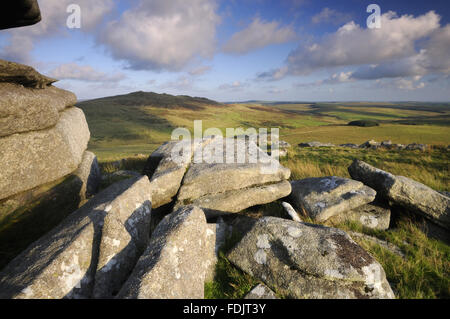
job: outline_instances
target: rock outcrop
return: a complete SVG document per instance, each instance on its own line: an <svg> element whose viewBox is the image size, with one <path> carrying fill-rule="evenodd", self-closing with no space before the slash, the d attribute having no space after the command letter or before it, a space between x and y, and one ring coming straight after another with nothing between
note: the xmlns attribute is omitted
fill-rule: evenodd
<svg viewBox="0 0 450 319"><path fill-rule="evenodd" d="M11 62L0 60L0 172L0 200L57 180L74 172L80 164L90 138L90 134L86 120L82 110L75 107L76 97L73 93L57 88L51 85L55 80L41 75L31 67Z"/></svg>
<svg viewBox="0 0 450 319"><path fill-rule="evenodd" d="M206 242L207 226L205 216L202 210L196 207L186 206L165 217L155 230L147 248L141 257L129 278L120 291L118 298L159 299L181 299L192 298L196 299L204 297L205 268L203 262L205 258L207 246Z"/></svg>
<svg viewBox="0 0 450 319"><path fill-rule="evenodd" d="M208 210L228 212L238 212L246 208L259 204L264 204L289 195L291 189L286 181L290 175L290 170L280 165L278 161L273 159L252 142L246 142L239 154L237 150L237 144L234 139L225 139L217 138L203 147L202 152L204 159L199 163L194 162L189 168L183 179L178 195L176 208L188 204L193 204ZM227 144L235 147L234 156L228 157ZM255 155L255 162L251 161L251 155Z"/></svg>
<svg viewBox="0 0 450 319"><path fill-rule="evenodd" d="M83 154L87 147L90 135L84 114L80 109L73 107L62 111L58 122L53 128L19 134L15 134L0 138L0 147L1 151L0 160L0 199L6 198L10 196L32 188L58 179L75 171L81 162Z"/></svg>
<svg viewBox="0 0 450 319"><path fill-rule="evenodd" d="M385 171L376 168L360 160L355 160L348 169L351 176L355 179L360 181L376 190L381 196L387 199L393 204L404 207L418 213L439 225L444 227L450 230L450 198L432 189L427 186L403 176L397 176Z"/></svg>
<svg viewBox="0 0 450 319"><path fill-rule="evenodd" d="M72 214L57 227L31 245L4 268L0 275L0 298L37 299L78 298L89 298L95 290L98 297L111 296L119 282L125 280L128 272L132 269L139 255L139 250L143 249L148 239L148 225L150 217L150 186L147 176L123 181L115 184L104 190L78 210Z"/></svg>
<svg viewBox="0 0 450 319"><path fill-rule="evenodd" d="M73 93L51 86L40 89L34 89L26 88L21 85L12 83L0 83L0 137L18 133L40 130L55 126L58 121L60 116L59 112L63 111L67 107L75 105L76 101L76 97Z"/></svg>
<svg viewBox="0 0 450 319"><path fill-rule="evenodd" d="M47 86L49 86L58 80L50 78L39 73L33 68L29 66L13 62L6 61L0 59L0 82L4 82L15 83L22 85L26 87L35 88L44 88Z"/></svg>
<svg viewBox="0 0 450 319"><path fill-rule="evenodd" d="M313 220L320 221L326 221L331 217L340 214L344 214L351 210L363 205L371 202L375 199L376 193L374 190L360 182L340 177L331 176L322 178L309 178L291 182L292 188L292 192L290 196L291 201L297 209L306 211Z"/></svg>
<svg viewBox="0 0 450 319"><path fill-rule="evenodd" d="M343 231L333 228L308 224L272 217L265 217L258 220L251 229L237 245L232 249L228 255L229 260L241 269L283 295L296 298L395 298L391 288L386 279L384 270L378 262L357 244Z"/></svg>

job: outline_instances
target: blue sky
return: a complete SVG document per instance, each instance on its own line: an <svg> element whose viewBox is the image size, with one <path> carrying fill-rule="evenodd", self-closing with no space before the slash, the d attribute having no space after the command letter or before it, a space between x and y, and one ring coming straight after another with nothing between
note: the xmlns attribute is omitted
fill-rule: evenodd
<svg viewBox="0 0 450 319"><path fill-rule="evenodd" d="M28 64L43 73L61 79L56 85L75 92L80 100L126 93L138 90L202 96L221 101L263 100L304 101L450 101L450 5L448 1L387 1L341 0L337 1L289 0L188 0L38 0L44 20L35 26L0 31L0 58ZM366 8L373 2L381 8L381 28L368 29ZM81 28L69 29L66 24L68 4L78 4L81 10Z"/></svg>

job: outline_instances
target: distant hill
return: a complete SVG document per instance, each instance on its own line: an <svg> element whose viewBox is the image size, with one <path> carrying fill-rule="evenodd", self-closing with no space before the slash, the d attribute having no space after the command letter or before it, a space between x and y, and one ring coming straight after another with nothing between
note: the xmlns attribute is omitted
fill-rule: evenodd
<svg viewBox="0 0 450 319"><path fill-rule="evenodd" d="M127 94L101 98L79 102L78 105L81 107L97 106L96 105L102 106L106 105L113 106L150 106L162 108L182 108L194 110L201 110L208 106L222 106L224 105L215 101L200 97L192 97L184 95L175 96L168 94L161 94L150 92L137 91Z"/></svg>

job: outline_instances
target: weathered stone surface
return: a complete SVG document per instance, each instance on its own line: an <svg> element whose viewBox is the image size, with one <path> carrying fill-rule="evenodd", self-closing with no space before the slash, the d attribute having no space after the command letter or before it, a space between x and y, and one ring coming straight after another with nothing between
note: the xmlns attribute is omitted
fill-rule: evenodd
<svg viewBox="0 0 450 319"><path fill-rule="evenodd" d="M139 257L145 249L149 239L149 235L151 216L151 185L146 175L138 178L132 178L133 184L117 196L105 209L108 213L104 219L102 231L102 237L99 250L99 256L93 294L94 298L110 298L117 294L134 267Z"/></svg>
<svg viewBox="0 0 450 319"><path fill-rule="evenodd" d="M413 144L409 144L404 148L407 150L415 150L426 151L428 147L426 144L422 144L412 143Z"/></svg>
<svg viewBox="0 0 450 319"><path fill-rule="evenodd" d="M4 268L0 275L0 298L31 298L36 299L85 298L91 297L98 260L107 253L121 252L118 246L104 252L100 251L108 247L111 226L126 214L133 219L142 212L142 206L150 207L150 202L142 184L147 183L147 190L150 184L145 176L141 179L129 179L113 185L101 192L82 207L72 214L58 226L31 245ZM129 241L140 242L144 240L144 234L131 231ZM124 227L115 231L114 238L129 238L119 232L129 232ZM138 201L142 205L137 207ZM149 211L144 209L145 214ZM127 264L132 262L128 259Z"/></svg>
<svg viewBox="0 0 450 319"><path fill-rule="evenodd" d="M299 215L291 205L292 204L290 204L286 202L282 202L282 205L285 210L287 213L292 219L293 220L298 222L302 222L302 220Z"/></svg>
<svg viewBox="0 0 450 319"><path fill-rule="evenodd" d="M80 192L80 196L82 200L90 197L95 194L98 190L101 180L101 173L100 168L98 164L97 158L93 152L85 151L83 155L82 160L78 168L74 173L75 176L79 177L82 183L82 186Z"/></svg>
<svg viewBox="0 0 450 319"><path fill-rule="evenodd" d="M183 207L177 211L165 217L156 228L147 247L130 276L116 298L139 299L167 299L204 298L205 271L204 262L206 251L206 220L203 211L196 206Z"/></svg>
<svg viewBox="0 0 450 319"><path fill-rule="evenodd" d="M283 295L296 298L394 298L394 295L386 279L384 270L378 262L357 244L344 232L340 230L316 225L312 225L274 217L265 217L258 220L251 229L237 245L228 253L228 259L241 269Z"/></svg>
<svg viewBox="0 0 450 319"><path fill-rule="evenodd" d="M244 298L245 299L278 299L273 291L271 290L266 286L262 284L259 284L253 288Z"/></svg>
<svg viewBox="0 0 450 319"><path fill-rule="evenodd" d="M203 196L192 201L189 204L200 207L205 210L211 210L232 213L236 213L253 206L257 205L266 204L287 196L291 193L291 184L287 181L283 181L279 183L251 187L242 189L227 191L223 193ZM176 206L180 206L183 204L179 201Z"/></svg>
<svg viewBox="0 0 450 319"><path fill-rule="evenodd" d="M245 188L256 185L278 182L289 178L290 174L290 170L280 165L279 162L271 158L252 142L246 142L242 154L242 163L240 162L236 150L234 154L226 152L227 143L235 143L234 139L217 139L203 147L203 162L192 164L185 176L178 195L178 200L193 200L208 194L217 194L233 190ZM249 162L249 155L255 155L255 163ZM228 154L232 155L227 160ZM237 143L233 146L237 149ZM217 157L213 156L218 153Z"/></svg>
<svg viewBox="0 0 450 319"><path fill-rule="evenodd" d="M436 191L420 183L403 176L396 176L392 174L374 167L362 161L355 160L348 169L349 173L354 179L362 181L365 184L375 189L382 196L388 199L394 204L405 207L426 217L437 224L450 229L450 199Z"/></svg>
<svg viewBox="0 0 450 319"><path fill-rule="evenodd" d="M377 142L373 140L370 140L360 145L359 148L370 148L375 149L381 146L381 143Z"/></svg>
<svg viewBox="0 0 450 319"><path fill-rule="evenodd" d="M144 173L150 178L153 190L152 196L154 209L172 201L172 198L177 194L181 184L181 182L192 157L192 147L184 153L182 147L191 142L178 141L180 142L172 141L163 144L156 151L152 153L147 161ZM181 155L182 161L177 161L172 158L172 151L176 151L178 150Z"/></svg>
<svg viewBox="0 0 450 319"><path fill-rule="evenodd" d="M73 106L76 102L76 97L73 93L51 86L44 89L35 89L25 88L20 85L9 83L0 83L0 137L13 134L48 128L56 125L59 118L59 112L69 106Z"/></svg>
<svg viewBox="0 0 450 319"><path fill-rule="evenodd" d="M375 199L376 193L374 190L357 181L339 177L331 176L332 177L314 178L309 178L291 182L292 188L290 199L294 206L301 210L304 209L315 221L325 221L332 216L348 211L371 202Z"/></svg>
<svg viewBox="0 0 450 319"><path fill-rule="evenodd" d="M45 130L11 135L0 139L0 181L0 200L15 194L58 179L75 171L80 163L90 137L90 133L82 110L74 107L61 112L60 119L55 127Z"/></svg>
<svg viewBox="0 0 450 319"><path fill-rule="evenodd" d="M374 203L368 203L370 204L363 205L350 211L346 211L331 217L328 221L334 224L347 221L354 221L359 223L366 227L374 229L385 230L389 228L391 212L389 207L384 207Z"/></svg>
<svg viewBox="0 0 450 319"><path fill-rule="evenodd" d="M9 82L23 85L23 86L35 88L43 88L47 87L58 80L44 76L39 73L33 68L29 66L13 62L6 61L0 59L0 82Z"/></svg>
<svg viewBox="0 0 450 319"><path fill-rule="evenodd" d="M333 147L336 145L329 143L324 143L316 141L311 141L313 142L304 142L297 145L300 147Z"/></svg>

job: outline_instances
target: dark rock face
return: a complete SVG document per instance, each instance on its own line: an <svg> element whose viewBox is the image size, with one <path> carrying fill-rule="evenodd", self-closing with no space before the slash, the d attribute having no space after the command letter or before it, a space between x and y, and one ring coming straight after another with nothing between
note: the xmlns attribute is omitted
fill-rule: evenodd
<svg viewBox="0 0 450 319"><path fill-rule="evenodd" d="M38 5L37 0L15 0L11 1L3 1L0 5L0 29L4 29L32 25L37 23L41 21L41 17L40 10Z"/></svg>
<svg viewBox="0 0 450 319"><path fill-rule="evenodd" d="M6 61L0 59L0 82L8 82L13 83L20 84L26 87L37 88L44 88L48 86L57 81L57 80L40 74L33 68L29 66L13 62Z"/></svg>

